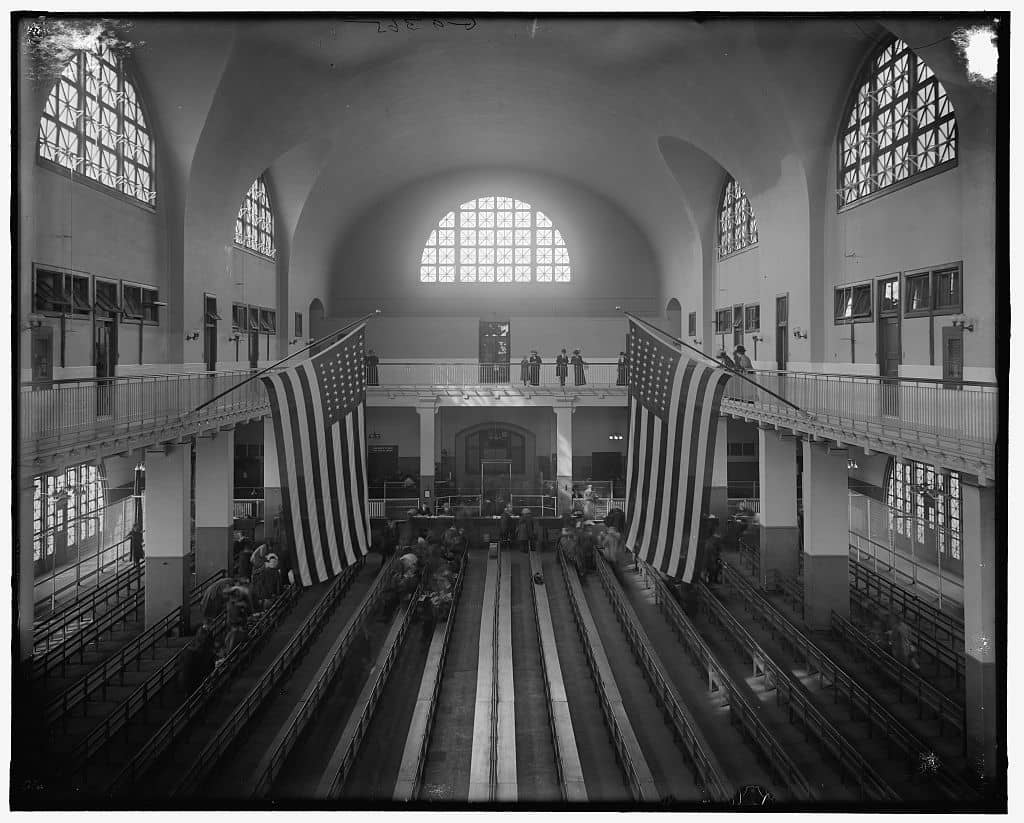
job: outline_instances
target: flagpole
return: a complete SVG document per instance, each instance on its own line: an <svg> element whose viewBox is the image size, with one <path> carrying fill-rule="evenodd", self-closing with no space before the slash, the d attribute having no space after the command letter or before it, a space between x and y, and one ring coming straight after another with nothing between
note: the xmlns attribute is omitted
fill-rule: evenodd
<svg viewBox="0 0 1024 823"><path fill-rule="evenodd" d="M718 368L726 368L721 362L693 346L653 325L647 321L619 307L615 307L626 316L663 335L678 344L698 354L714 363ZM805 415L809 415L808 412L790 401L753 380L741 372L728 370L733 374L754 385L755 387Z"/></svg>
<svg viewBox="0 0 1024 823"><path fill-rule="evenodd" d="M356 326L376 316L381 314L381 310L377 309L366 315L338 330L333 331L314 341L303 348L251 375L246 379L220 393L196 407L188 414L193 414L224 396L267 372L276 368L287 361L303 353L329 339L345 333Z"/></svg>

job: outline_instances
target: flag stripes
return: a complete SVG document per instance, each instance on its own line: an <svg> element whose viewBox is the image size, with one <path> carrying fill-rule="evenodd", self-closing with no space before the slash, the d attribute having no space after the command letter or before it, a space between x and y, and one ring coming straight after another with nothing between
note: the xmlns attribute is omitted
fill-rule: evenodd
<svg viewBox="0 0 1024 823"><path fill-rule="evenodd" d="M266 386L272 410L284 501L287 505L298 577L304 587L329 579L364 556L369 551L370 533L368 513L364 424L365 388L363 374L363 325L345 337L300 365L261 377Z"/></svg>
<svg viewBox="0 0 1024 823"><path fill-rule="evenodd" d="M699 550L701 517L708 505L719 410L729 371L686 355L674 341L631 320L629 343L630 370L629 405L630 429L627 460L627 545L663 573L691 582L700 568Z"/></svg>

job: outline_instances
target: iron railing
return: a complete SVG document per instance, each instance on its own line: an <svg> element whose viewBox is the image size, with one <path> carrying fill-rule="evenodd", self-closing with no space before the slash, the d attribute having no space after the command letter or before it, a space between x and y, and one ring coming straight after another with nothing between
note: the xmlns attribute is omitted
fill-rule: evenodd
<svg viewBox="0 0 1024 823"><path fill-rule="evenodd" d="M998 430L999 390L997 384L966 381L950 381L837 374L761 370L748 374L758 385L775 393L815 416L818 422L869 435L886 435L910 442L950 442L976 453L992 455ZM768 411L786 417L794 415L790 407L746 381L735 378L727 383L724 400L751 404L753 413Z"/></svg>
<svg viewBox="0 0 1024 823"><path fill-rule="evenodd" d="M543 364L532 378L529 373L524 381L520 363L510 364L467 362L446 362L420 363L389 361L378 364L378 381L370 385L391 386L474 386L488 385L532 388L539 387L560 389L562 385L553 362ZM578 387L590 386L607 387L619 384L617 362L603 358L587 364L584 373L585 383ZM577 388L574 369L570 368L564 384L565 388L570 391Z"/></svg>

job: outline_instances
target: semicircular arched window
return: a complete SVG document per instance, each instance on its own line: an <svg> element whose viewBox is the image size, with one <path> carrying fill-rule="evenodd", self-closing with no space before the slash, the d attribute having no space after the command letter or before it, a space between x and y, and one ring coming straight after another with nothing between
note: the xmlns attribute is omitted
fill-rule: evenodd
<svg viewBox="0 0 1024 823"><path fill-rule="evenodd" d="M746 193L734 178L728 175L724 186L719 209L719 260L758 243L758 230L755 216Z"/></svg>
<svg viewBox="0 0 1024 823"><path fill-rule="evenodd" d="M149 205L155 205L154 159L153 144L136 88L129 78L122 59L106 47L100 46L95 50L79 50L68 63L48 96L40 122L37 156Z"/></svg>
<svg viewBox="0 0 1024 823"><path fill-rule="evenodd" d="M944 88L927 65L902 40L892 39L879 48L865 66L850 104L839 139L838 174L838 204L840 208L890 187L905 183L925 173L941 171L956 165L958 136L955 113Z"/></svg>
<svg viewBox="0 0 1024 823"><path fill-rule="evenodd" d="M571 281L571 265L568 250L562 234L545 214L519 199L503 196L487 196L468 201L446 214L428 237L421 255L420 283L567 283Z"/></svg>
<svg viewBox="0 0 1024 823"><path fill-rule="evenodd" d="M252 183L239 209L235 226L235 243L258 254L273 259L276 254L274 239L274 214L264 177L261 173Z"/></svg>

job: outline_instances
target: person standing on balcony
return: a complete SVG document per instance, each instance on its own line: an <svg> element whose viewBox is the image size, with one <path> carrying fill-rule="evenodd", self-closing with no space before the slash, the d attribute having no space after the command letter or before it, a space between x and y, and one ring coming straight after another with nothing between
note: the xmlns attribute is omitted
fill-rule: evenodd
<svg viewBox="0 0 1024 823"><path fill-rule="evenodd" d="M620 351L617 363L617 375L616 386L624 386L628 385L628 360L625 352Z"/></svg>
<svg viewBox="0 0 1024 823"><path fill-rule="evenodd" d="M521 380L523 385L526 386L530 381L530 374L532 366L532 359L524 355L521 361Z"/></svg>
<svg viewBox="0 0 1024 823"><path fill-rule="evenodd" d="M379 385L379 378L378 369L379 359L373 349L369 349L364 357L366 382L367 386L375 386Z"/></svg>
<svg viewBox="0 0 1024 823"><path fill-rule="evenodd" d="M559 378L560 386L564 388L568 371L569 359L566 353L566 349L562 348L561 352L556 358L556 374Z"/></svg>
<svg viewBox="0 0 1024 823"><path fill-rule="evenodd" d="M143 535L141 526L137 521L133 526L130 533L130 547L132 560L134 565L137 569L141 567L141 563L145 556L143 541Z"/></svg>
<svg viewBox="0 0 1024 823"><path fill-rule="evenodd" d="M573 353L572 357L570 361L574 367L575 386L586 385L585 371L586 365L582 358L580 350L576 349Z"/></svg>
<svg viewBox="0 0 1024 823"><path fill-rule="evenodd" d="M736 370L745 373L749 373L753 372L753 367L750 359L746 354L745 346L739 345L734 348L734 362Z"/></svg>
<svg viewBox="0 0 1024 823"><path fill-rule="evenodd" d="M540 368L543 361L536 350L532 350L530 360L530 381L533 386L538 386L540 381Z"/></svg>

